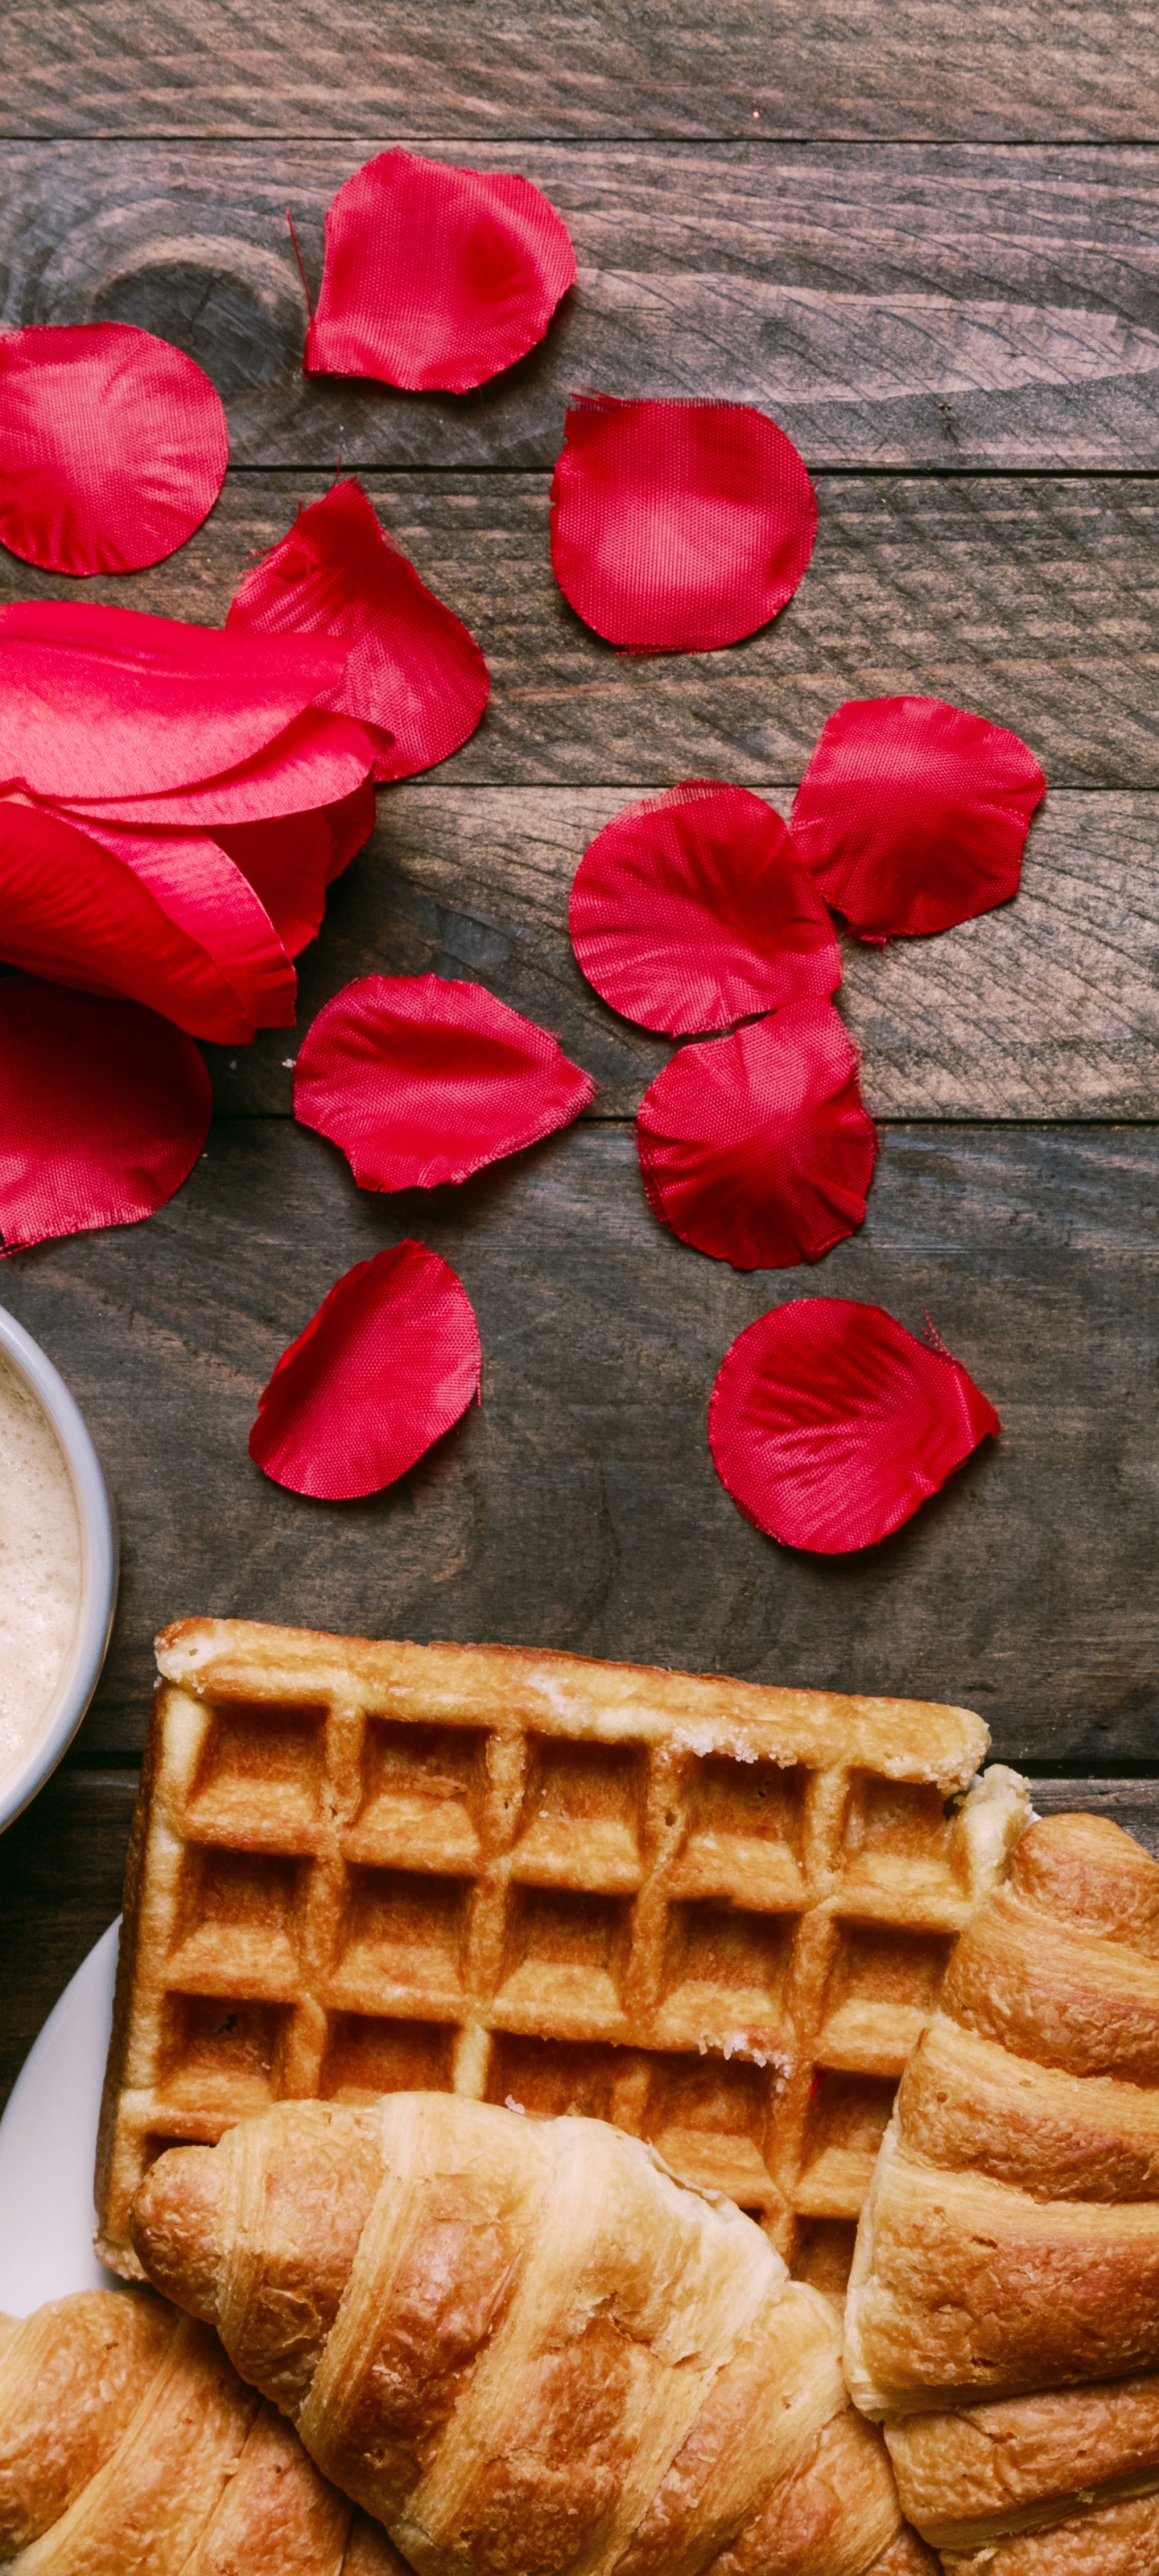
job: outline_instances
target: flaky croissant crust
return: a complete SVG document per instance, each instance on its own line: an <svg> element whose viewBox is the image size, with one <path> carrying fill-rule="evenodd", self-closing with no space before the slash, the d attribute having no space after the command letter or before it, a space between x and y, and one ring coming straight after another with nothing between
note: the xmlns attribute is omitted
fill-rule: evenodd
<svg viewBox="0 0 1159 2576"><path fill-rule="evenodd" d="M239 2371L289 2413L318 2467L383 2523L420 2576L703 2576L914 2576L931 2562L902 2522L883 2446L846 2403L837 2315L820 2294L792 2281L764 2236L734 2208L679 2188L645 2146L594 2120L534 2121L449 2095L395 2095L370 2108L288 2103L237 2127L215 2148L175 2149L157 2160L136 2198L133 2242L153 2281L216 2326Z"/></svg>
<svg viewBox="0 0 1159 2576"><path fill-rule="evenodd" d="M1076 1815L1035 1822L1018 1848L1007 1885L983 1907L955 1951L936 2013L910 2058L860 2226L847 2315L846 2373L858 2405L886 2422L903 2505L955 2571L985 2566L987 2576L1136 2575L1159 2565L1159 1865L1109 1820Z"/></svg>

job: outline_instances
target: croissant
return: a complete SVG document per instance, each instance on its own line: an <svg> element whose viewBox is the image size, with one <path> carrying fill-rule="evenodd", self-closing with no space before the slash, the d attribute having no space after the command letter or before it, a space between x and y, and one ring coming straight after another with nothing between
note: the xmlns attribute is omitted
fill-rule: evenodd
<svg viewBox="0 0 1159 2576"><path fill-rule="evenodd" d="M96 2291L53 2302L22 2322L0 2318L0 2564L15 2564L22 2576L376 2576L407 2576L387 2537L322 2478L280 2416L240 2382L210 2330L146 2295Z"/></svg>
<svg viewBox="0 0 1159 2576"><path fill-rule="evenodd" d="M859 2227L847 2315L846 2373L857 2405L883 2417L904 2508L955 2571L983 2565L991 2576L1038 2576L1038 2571L1151 2571L1159 2566L1159 1865L1113 1823L1077 1814L1034 1823L1017 1850L1006 1886L986 1903L956 1948L935 2013L909 2059Z"/></svg>
<svg viewBox="0 0 1159 2576"><path fill-rule="evenodd" d="M237 2126L215 2147L176 2147L155 2161L133 2202L133 2244L151 2280L217 2329L239 2372L291 2416L318 2468L384 2524L420 2576L702 2576L917 2576L937 2564L903 2525L884 2445L846 2401L836 2312L817 2291L792 2281L764 2235L734 2207L680 2188L648 2147L595 2120L537 2121L456 2096L399 2093L367 2107L288 2102Z"/></svg>

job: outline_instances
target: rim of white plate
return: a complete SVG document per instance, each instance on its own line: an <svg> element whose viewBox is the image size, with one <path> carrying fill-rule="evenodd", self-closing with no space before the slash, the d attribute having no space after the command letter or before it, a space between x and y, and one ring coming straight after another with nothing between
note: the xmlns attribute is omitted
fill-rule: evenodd
<svg viewBox="0 0 1159 2576"><path fill-rule="evenodd" d="M78 1730L93 1695L107 1652L117 1597L119 1565L116 1525L104 1474L87 1425L71 1393L41 1347L7 1310L0 1306L0 1350L34 1396L52 1426L68 1468L76 1503L81 1545L81 1601L72 1653L31 1745L11 1770L0 1775L0 1833L24 1810L58 1764Z"/></svg>

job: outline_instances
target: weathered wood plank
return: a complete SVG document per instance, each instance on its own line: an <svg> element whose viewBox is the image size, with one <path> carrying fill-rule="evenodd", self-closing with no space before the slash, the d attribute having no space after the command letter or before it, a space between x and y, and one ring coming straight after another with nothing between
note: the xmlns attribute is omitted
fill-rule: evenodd
<svg viewBox="0 0 1159 2576"><path fill-rule="evenodd" d="M803 11L789 0L733 0L707 13L691 0L652 0L646 9L606 0L579 13L554 6L513 10L493 0L447 0L439 10L417 12L394 0L285 0L264 19L242 0L87 0L66 10L13 0L5 15L4 131L16 134L206 134L386 132L400 136L748 134L755 111L774 134L880 137L1145 139L1159 134L1155 12L1148 0L1081 8L1075 0L984 0L967 12L950 0L834 0L822 11Z"/></svg>
<svg viewBox="0 0 1159 2576"><path fill-rule="evenodd" d="M862 1052L865 1100L877 1118L1159 1118L1159 797L1141 794L1061 792L1050 798L1032 827L1018 900L935 940L898 942L883 952L846 939L840 1008ZM381 793L377 834L330 896L323 932L300 962L299 1036L326 999L357 975L435 973L479 982L551 1030L604 1087L588 1116L598 1120L633 1115L645 1087L669 1056L669 1044L625 1022L601 1002L578 971L566 927L571 878L589 838L629 800L623 790L463 788L434 779ZM292 1113L293 1031L270 1030L247 1051L209 1050L219 1114ZM762 792L787 817L794 789L771 784Z"/></svg>
<svg viewBox="0 0 1159 2576"><path fill-rule="evenodd" d="M120 1911L122 1877L137 1782L134 1771L88 1771L66 1768L58 1772L0 1843L0 2106L4 2102L30 2046L55 2001L100 1934Z"/></svg>
<svg viewBox="0 0 1159 2576"><path fill-rule="evenodd" d="M465 783L664 784L696 772L754 782L799 778L825 716L846 697L920 689L1016 727L1041 759L1053 786L1150 788L1159 785L1159 742L1153 718L1159 674L1159 478L819 477L820 532L812 563L793 601L773 624L738 646L706 655L640 657L616 653L581 625L560 594L549 565L547 476L437 473L365 477L385 523L427 579L477 634L492 670L493 698L480 730L444 775ZM319 496L327 477L234 473L208 523L181 552L147 573L77 585L0 557L0 597L85 595L212 623L222 619L249 556L283 535L299 502Z"/></svg>
<svg viewBox="0 0 1159 2576"><path fill-rule="evenodd" d="M236 1612L372 1633L527 1641L779 1680L952 1699L980 1707L1005 1758L1105 1772L1154 1758L1159 1617L1153 1574L1159 1530L1153 1431L1158 1360L1159 1136L1153 1130L900 1128L886 1134L865 1228L814 1272L740 1275L679 1245L647 1212L629 1130L582 1127L455 1190L385 1199L356 1191L335 1149L280 1120L223 1123L181 1194L149 1224L49 1246L4 1265L3 1299L42 1341L83 1404L111 1476L125 1540L123 1588L112 1659L82 1741L92 1754L141 1742L156 1626L186 1611ZM773 1303L815 1292L869 1298L920 1330L924 1310L995 1402L1005 1428L894 1540L860 1558L826 1561L782 1551L745 1523L715 1478L705 1439L705 1410L718 1361L738 1330ZM245 1453L257 1395L279 1353L346 1266L406 1234L428 1242L455 1265L477 1310L485 1357L484 1402L397 1488L348 1507L306 1503L267 1483Z"/></svg>
<svg viewBox="0 0 1159 2576"><path fill-rule="evenodd" d="M312 283L321 273L323 212L335 189L376 145L369 140L186 146L146 144L0 146L0 266L5 324L127 319L179 343L208 370L228 406L234 463L329 467L339 448L353 466L552 466L570 388L595 385L614 393L716 394L769 408L815 465L1153 467L1159 460L1154 242L1159 218L1159 152L973 148L491 144L488 166L523 169L560 207L575 240L581 278L542 345L524 363L470 398L408 397L376 384L302 378L303 300L284 217L289 198ZM462 144L437 143L436 157L461 158Z"/></svg>

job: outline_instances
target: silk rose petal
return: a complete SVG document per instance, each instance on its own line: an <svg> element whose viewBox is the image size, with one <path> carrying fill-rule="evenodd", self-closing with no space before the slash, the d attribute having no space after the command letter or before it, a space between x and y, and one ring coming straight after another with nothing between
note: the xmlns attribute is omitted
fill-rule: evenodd
<svg viewBox="0 0 1159 2576"><path fill-rule="evenodd" d="M461 1283L447 1264L417 1242L405 1242L353 1267L338 1281L299 1338L283 1353L264 1392L250 1439L250 1454L270 1478L302 1495L342 1501L375 1492L403 1475L433 1442L449 1430L480 1392L481 1352L474 1314Z"/></svg>
<svg viewBox="0 0 1159 2576"><path fill-rule="evenodd" d="M490 1162L532 1144L576 1118L598 1089L591 1077L565 1056L554 1037L476 985L428 976L416 978L367 977L347 987L318 1014L299 1051L295 1075L295 1116L342 1147L360 1187L387 1190L460 1182Z"/></svg>
<svg viewBox="0 0 1159 2576"><path fill-rule="evenodd" d="M795 852L783 821L763 800L744 789L691 779L669 793L628 807L598 834L584 854L573 883L568 920L577 961L589 982L614 1009L642 1026L676 1035L701 1033L804 996L829 996L842 980L839 950L824 902Z"/></svg>
<svg viewBox="0 0 1159 2576"><path fill-rule="evenodd" d="M962 1366L945 1351L919 1342L878 1306L824 1298L790 1303L759 1318L732 1344L717 1375L709 1410L709 1441L718 1474L747 1519L783 1544L826 1554L843 1553L878 1542L902 1525L988 1435L1000 1432L999 1417Z"/></svg>
<svg viewBox="0 0 1159 2576"><path fill-rule="evenodd" d="M85 798L57 796L53 801L79 817L91 816L163 829L181 825L210 830L331 806L351 798L369 775L376 751L369 730L341 716L310 707L249 762L230 772L153 795Z"/></svg>
<svg viewBox="0 0 1159 2576"><path fill-rule="evenodd" d="M374 831L376 815L373 787L368 778L356 792L338 804L237 826L219 826L213 835L256 893L289 956L294 957L316 935L322 920L327 888Z"/></svg>
<svg viewBox="0 0 1159 2576"><path fill-rule="evenodd" d="M0 980L0 1232L5 1253L92 1228L139 1221L163 1205L186 1178L203 1146L211 1114L211 1087L204 1061L191 1039L149 1010L19 978Z"/></svg>
<svg viewBox="0 0 1159 2576"><path fill-rule="evenodd" d="M76 575L129 572L157 562L186 542L218 498L228 462L228 431L223 406L208 376L179 349L135 326L108 322L85 326L24 328L0 334L0 541L19 557L47 570Z"/></svg>
<svg viewBox="0 0 1159 2576"><path fill-rule="evenodd" d="M239 872L213 843L170 849L142 837L137 849L95 838L51 811L0 798L0 957L33 975L88 991L131 998L161 1013L192 1035L227 1044L249 1043L257 1025L289 1026L294 1016L295 979L292 968L269 919Z"/></svg>
<svg viewBox="0 0 1159 2576"><path fill-rule="evenodd" d="M373 776L380 782L412 774L442 760L462 745L480 721L490 692L487 664L464 625L429 591L405 556L386 539L370 502L356 481L337 484L323 499L300 512L290 533L247 575L227 615L228 632L319 634L339 640L349 655L341 683L325 703L365 723L377 743Z"/></svg>
<svg viewBox="0 0 1159 2576"><path fill-rule="evenodd" d="M803 460L777 424L750 406L706 402L628 401L594 395L570 408L552 487L551 552L555 576L574 611L606 641L637 652L706 651L734 643L764 625L790 600L808 565L816 535L816 502Z"/></svg>
<svg viewBox="0 0 1159 2576"><path fill-rule="evenodd" d="M542 338L557 305L578 274L571 242L563 221L540 191L520 175L478 172L394 150L368 161L338 192L326 213L324 278L306 343L305 372L373 377L408 390L466 392L513 364Z"/></svg>
<svg viewBox="0 0 1159 2576"><path fill-rule="evenodd" d="M792 816L793 838L829 904L844 915L853 934L870 943L940 932L1010 899L1018 891L1022 853L1031 815L1047 789L1043 771L1028 748L1014 732L933 698L898 697L845 703L827 720L795 800Z"/></svg>
<svg viewBox="0 0 1159 2576"><path fill-rule="evenodd" d="M729 1036L682 1049L647 1091L638 1115L638 1149L644 1185L654 1213L684 1241L743 1270L815 1261L862 1223L876 1154L876 1132L861 1103L856 1054L830 1001L804 1001Z"/></svg>
<svg viewBox="0 0 1159 2576"><path fill-rule="evenodd" d="M35 795L70 803L156 797L219 777L264 754L320 694L339 685L345 658L342 646L325 640L237 635L114 607L44 600L0 607L0 790L16 785ZM346 789L333 788L314 801L323 802ZM331 726L336 718L315 716L315 723Z"/></svg>

